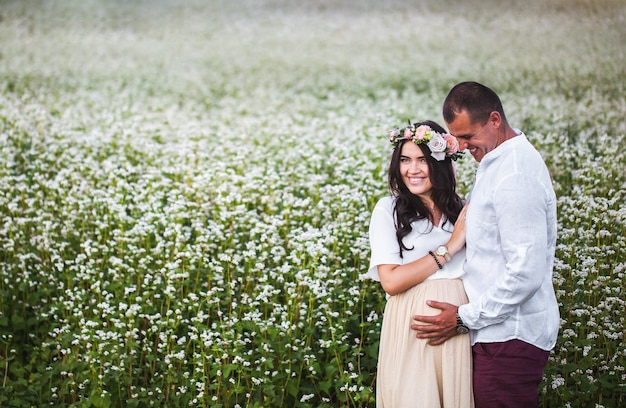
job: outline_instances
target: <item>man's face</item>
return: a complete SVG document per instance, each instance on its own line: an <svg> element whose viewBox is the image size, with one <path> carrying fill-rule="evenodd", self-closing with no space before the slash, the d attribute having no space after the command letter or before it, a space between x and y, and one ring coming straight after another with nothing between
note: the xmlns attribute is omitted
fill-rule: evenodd
<svg viewBox="0 0 626 408"><path fill-rule="evenodd" d="M498 130L500 122L499 117L493 118L495 112L494 111L485 125L478 123L472 124L469 116L466 111L461 111L452 122L446 124L450 134L456 137L459 143L460 150L468 149L470 153L476 161L480 162L485 155L497 147L498 143Z"/></svg>

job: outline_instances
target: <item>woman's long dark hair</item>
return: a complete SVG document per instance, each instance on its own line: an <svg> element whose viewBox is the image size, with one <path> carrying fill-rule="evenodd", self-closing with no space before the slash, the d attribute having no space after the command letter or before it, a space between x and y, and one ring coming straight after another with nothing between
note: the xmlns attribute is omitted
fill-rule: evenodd
<svg viewBox="0 0 626 408"><path fill-rule="evenodd" d="M420 197L410 192L403 180L400 170L400 161L403 144L414 142L405 140L399 143L392 153L388 174L388 180L390 192L396 199L395 211L396 235L400 250L401 258L403 250L410 250L414 248L407 248L402 241L412 230L411 224L415 221L428 218L433 223L434 215L424 203ZM417 145L425 155L429 170L429 178L432 185L432 197L435 205L450 222L454 224L463 205L461 199L456 192L456 178L451 158L447 157L443 161L438 161L431 156L431 151L425 143ZM425 121L414 124L417 127L425 124L435 131L442 134L447 133L440 125L433 121Z"/></svg>

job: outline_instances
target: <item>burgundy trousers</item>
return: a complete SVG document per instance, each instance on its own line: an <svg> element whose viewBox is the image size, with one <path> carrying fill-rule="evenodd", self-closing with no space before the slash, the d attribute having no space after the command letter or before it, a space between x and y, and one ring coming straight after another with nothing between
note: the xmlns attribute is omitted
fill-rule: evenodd
<svg viewBox="0 0 626 408"><path fill-rule="evenodd" d="M539 395L538 386L542 379L544 369L550 353L520 340L511 340L506 342L496 343L477 343L472 347L473 357L473 383L476 408L533 408L539 406Z"/></svg>

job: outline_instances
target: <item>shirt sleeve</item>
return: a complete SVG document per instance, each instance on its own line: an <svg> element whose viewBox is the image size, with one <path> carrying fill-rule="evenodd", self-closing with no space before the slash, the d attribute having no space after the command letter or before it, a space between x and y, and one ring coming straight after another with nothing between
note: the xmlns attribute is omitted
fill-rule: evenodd
<svg viewBox="0 0 626 408"><path fill-rule="evenodd" d="M493 200L498 234L499 248L493 248L494 251L501 251L501 256L504 262L504 270L477 301L459 307L459 314L464 322L472 329L478 329L504 321L540 288L546 276L547 243L548 227L547 223L548 215L547 195L540 182L534 178L520 174L514 174L502 180L494 191Z"/></svg>
<svg viewBox="0 0 626 408"><path fill-rule="evenodd" d="M394 264L401 265L403 262L400 256L399 247L396 236L396 229L393 214L393 206L394 200L390 197L386 197L378 201L372 213L370 222L369 235L371 251L370 266L367 275L376 281L380 281L378 273L377 266L383 264Z"/></svg>

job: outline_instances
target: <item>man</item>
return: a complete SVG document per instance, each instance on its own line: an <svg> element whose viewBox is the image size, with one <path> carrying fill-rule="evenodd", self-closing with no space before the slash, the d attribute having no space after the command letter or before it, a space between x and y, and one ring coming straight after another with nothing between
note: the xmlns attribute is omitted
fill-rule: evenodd
<svg viewBox="0 0 626 408"><path fill-rule="evenodd" d="M537 407L539 403L538 387L551 349L555 346L560 320L557 302L552 282L552 272L556 241L556 199L548 170L540 155L529 142L524 134L508 125L499 97L490 88L475 82L462 82L451 89L443 105L443 116L450 133L457 138L461 149L467 149L479 163L466 214L466 257L463 280L470 303L459 307L444 302L428 301L429 306L442 310L438 316L413 316L416 321L410 326L417 331L417 337L431 339L430 344L437 345L470 328L474 369L473 380L476 407ZM437 250L438 255L450 257L444 250Z"/></svg>

